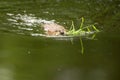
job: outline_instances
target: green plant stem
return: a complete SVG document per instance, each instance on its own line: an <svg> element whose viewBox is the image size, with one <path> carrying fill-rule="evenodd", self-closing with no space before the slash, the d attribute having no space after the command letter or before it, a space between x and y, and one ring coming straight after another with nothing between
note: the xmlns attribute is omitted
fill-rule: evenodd
<svg viewBox="0 0 120 80"><path fill-rule="evenodd" d="M93 29L98 32L100 31L93 25L92 24Z"/></svg>
<svg viewBox="0 0 120 80"><path fill-rule="evenodd" d="M81 38L80 36L80 40L81 48L81 52L83 55L84 51L84 48L83 43Z"/></svg>
<svg viewBox="0 0 120 80"><path fill-rule="evenodd" d="M81 19L82 19L80 26L80 29L82 29L84 21L84 20L83 16Z"/></svg>

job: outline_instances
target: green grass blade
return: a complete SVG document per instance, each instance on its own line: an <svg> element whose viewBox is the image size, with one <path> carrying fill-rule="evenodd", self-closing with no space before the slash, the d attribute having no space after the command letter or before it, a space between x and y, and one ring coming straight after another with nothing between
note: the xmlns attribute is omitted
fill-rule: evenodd
<svg viewBox="0 0 120 80"><path fill-rule="evenodd" d="M83 55L84 51L84 48L83 43L81 38L80 36L80 40L81 48L81 52Z"/></svg>
<svg viewBox="0 0 120 80"><path fill-rule="evenodd" d="M80 26L80 29L82 29L84 21L84 20L83 16L81 19L82 19Z"/></svg>
<svg viewBox="0 0 120 80"><path fill-rule="evenodd" d="M72 23L70 28L69 31L73 29L73 21L70 23Z"/></svg>
<svg viewBox="0 0 120 80"><path fill-rule="evenodd" d="M97 34L94 34L91 39L94 39L96 35Z"/></svg>
<svg viewBox="0 0 120 80"><path fill-rule="evenodd" d="M72 30L75 31L74 22L72 20Z"/></svg>
<svg viewBox="0 0 120 80"><path fill-rule="evenodd" d="M87 27L88 32L90 32L90 29Z"/></svg>
<svg viewBox="0 0 120 80"><path fill-rule="evenodd" d="M93 29L98 32L100 31L93 25L92 24Z"/></svg>

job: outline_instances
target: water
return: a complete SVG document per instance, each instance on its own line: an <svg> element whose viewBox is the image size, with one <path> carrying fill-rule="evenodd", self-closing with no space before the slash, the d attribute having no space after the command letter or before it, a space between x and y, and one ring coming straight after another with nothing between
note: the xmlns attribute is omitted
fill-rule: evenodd
<svg viewBox="0 0 120 80"><path fill-rule="evenodd" d="M21 0L11 0L13 1L5 0L1 0L0 3L0 40L0 80L120 80L119 73L120 70L119 65L120 56L119 52L120 36L119 37L120 31L119 33L120 27L119 29L120 23L119 25L120 17L120 1L116 0L89 0L82 0L84 1L77 0L73 1L73 0L66 1L68 0L40 0L42 1L36 0L31 0L27 1ZM38 23L30 25L12 24L16 22L8 20L10 19L14 19L12 18L19 14L20 16L27 15L29 17L34 16L37 21L45 20L46 21L53 21L59 24L63 25L68 29L71 24L72 19L75 23L77 29L80 22L80 17L85 17L85 24L91 24L95 23L101 31L101 32L96 35L95 39L90 39L86 37L82 37L84 48L84 54L81 54L81 47L79 39L75 38L71 43L71 39L65 39L48 38L41 36L33 36L30 34L40 34ZM8 14L13 14L13 16L9 16Z"/></svg>

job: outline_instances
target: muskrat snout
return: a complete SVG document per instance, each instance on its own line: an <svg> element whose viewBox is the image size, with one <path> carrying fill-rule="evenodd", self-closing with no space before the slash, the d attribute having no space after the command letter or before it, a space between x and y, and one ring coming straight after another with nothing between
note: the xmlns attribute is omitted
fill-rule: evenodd
<svg viewBox="0 0 120 80"><path fill-rule="evenodd" d="M65 34L64 31L60 31L60 35L64 35Z"/></svg>

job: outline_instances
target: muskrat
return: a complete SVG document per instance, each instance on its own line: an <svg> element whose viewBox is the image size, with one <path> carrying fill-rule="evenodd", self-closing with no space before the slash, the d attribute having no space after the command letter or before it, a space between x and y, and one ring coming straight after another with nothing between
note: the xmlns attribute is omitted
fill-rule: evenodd
<svg viewBox="0 0 120 80"><path fill-rule="evenodd" d="M52 36L56 36L65 35L66 33L66 29L62 26L56 23L43 23L42 26L46 35Z"/></svg>

